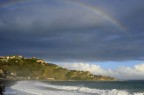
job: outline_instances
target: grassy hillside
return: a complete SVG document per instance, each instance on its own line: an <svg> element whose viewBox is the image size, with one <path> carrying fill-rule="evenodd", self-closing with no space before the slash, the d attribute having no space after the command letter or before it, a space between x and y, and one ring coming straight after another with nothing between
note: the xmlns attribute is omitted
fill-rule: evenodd
<svg viewBox="0 0 144 95"><path fill-rule="evenodd" d="M80 71L72 70L68 70L65 68L63 68L54 64L48 63L42 60L43 59L35 58L25 58L21 56L3 56L1 57L0 58L0 76L1 78L14 79L22 79L20 80L27 79L39 79L56 80L91 80L95 81L99 80L102 81L115 80L115 79L110 77L104 76L100 76L94 75L87 71Z"/></svg>

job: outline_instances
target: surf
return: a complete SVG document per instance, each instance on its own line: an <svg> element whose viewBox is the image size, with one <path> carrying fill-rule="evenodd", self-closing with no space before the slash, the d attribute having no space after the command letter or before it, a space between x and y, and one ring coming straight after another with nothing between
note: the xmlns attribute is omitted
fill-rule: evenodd
<svg viewBox="0 0 144 95"><path fill-rule="evenodd" d="M18 82L14 85L9 88L9 93L7 93L7 90L5 94L6 95L18 95L20 94L10 94L10 92L14 93L15 90L15 93L22 93L22 95L143 95L144 93L131 93L125 90L111 89L112 90L105 89L101 89L91 88L81 85L72 86L62 85L54 85L50 83L46 83L38 81L20 81Z"/></svg>

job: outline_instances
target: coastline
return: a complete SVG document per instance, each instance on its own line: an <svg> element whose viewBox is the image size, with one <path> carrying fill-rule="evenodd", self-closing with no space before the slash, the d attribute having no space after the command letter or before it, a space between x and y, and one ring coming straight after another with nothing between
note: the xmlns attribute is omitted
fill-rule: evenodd
<svg viewBox="0 0 144 95"><path fill-rule="evenodd" d="M123 95L136 95L138 94L136 93L141 93L137 95L143 95L144 94L143 89L144 86L142 85L140 85L144 83L144 81L133 82L131 81L57 81L39 80L0 80L0 83L4 83L6 87L6 92L4 92L4 94L0 94L1 95L5 95L5 94L12 95L47 95L47 93L50 93L50 95L85 95L93 95L93 93L98 93L98 95L112 95L111 93L115 93L114 95L122 95L124 94L122 93L127 93ZM108 94L102 94L99 92L106 93ZM137 88L135 88L135 85L137 85ZM135 93L133 94L128 94L130 93ZM117 93L121 93L119 94L115 94ZM58 93L59 91L59 94Z"/></svg>
<svg viewBox="0 0 144 95"><path fill-rule="evenodd" d="M117 80L107 80L107 81L105 80L101 81L103 80L97 81L99 80L95 81L97 80L52 80L40 79L42 80L38 79L40 80L35 79L31 80L19 80L5 79L0 79L0 85L4 86L4 88L9 87L15 84L19 81L35 81L48 82L110 82L119 81ZM3 92L1 90L0 93L3 93L5 90L5 88ZM0 95L4 95L2 94L0 94Z"/></svg>

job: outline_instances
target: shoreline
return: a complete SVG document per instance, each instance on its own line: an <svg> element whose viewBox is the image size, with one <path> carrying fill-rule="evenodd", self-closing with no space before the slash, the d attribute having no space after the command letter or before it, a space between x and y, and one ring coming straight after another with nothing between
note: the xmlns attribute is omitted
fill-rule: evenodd
<svg viewBox="0 0 144 95"><path fill-rule="evenodd" d="M80 81L82 82L78 81L65 81L66 82L62 81L56 81L40 80L0 80L0 83L5 83L3 84L7 87L10 87L16 84L16 89L19 89L18 92L9 92L12 90L6 89L6 93L5 92L2 94L0 94L1 95L6 95L4 94L11 93L20 93L16 95L20 95L21 91L23 92L21 93L27 93L27 91L31 91L31 89L34 93L39 87L41 91L41 92L35 92L38 93L45 93L43 92L42 92L44 88L45 92L47 88L48 89L49 89L50 92L53 92L53 89L56 89L57 89L57 85L58 86L58 90L59 88L60 90L61 86L61 84L65 84L67 85L62 85L63 86L69 86L67 87L71 86L69 87L77 86L77 83L78 82L80 82L80 84L88 84L87 86L88 88L90 83L91 84L92 82L95 84L100 85L105 85L105 83L105 82L107 83L106 84L110 84L109 87L110 85L111 87L111 82L113 81L96 81L94 82L95 81L85 81L87 82L83 81L84 82ZM122 84L122 85L126 83L122 81L122 83L120 81L120 87L121 85ZM118 92L120 90L116 87L118 86L114 87L115 90L116 88ZM119 81L114 81L113 80L114 84L116 82L118 82L118 83L115 84L118 84L119 84L119 82ZM45 82L47 85L48 83L48 87L45 87ZM35 82L38 82L37 86L36 84L35 86ZM23 85L25 89L26 88L27 89L23 90ZM141 90L140 88L140 93L143 93ZM70 84L72 83L76 84L76 85L71 84L73 85ZM39 82L42 82L42 84L40 83L39 85ZM113 92L113 90L109 90L112 92ZM23 94L26 95L30 95L28 94ZM56 82L60 82L60 84L58 83ZM50 85L54 85L54 87L52 86ZM104 88L105 90L105 86L103 86ZM96 88L94 89L98 89L100 88ZM15 95L17 94L13 94L11 95ZM130 83L132 83L131 80ZM131 88L132 87L128 88L131 89ZM101 82L100 84L98 83ZM41 85L43 85L44 83L44 86ZM21 87L22 84L22 89ZM43 94L46 95L48 94ZM19 83L20 81L20 85ZM113 84L112 82L112 86ZM32 85L32 89L31 87Z"/></svg>
<svg viewBox="0 0 144 95"><path fill-rule="evenodd" d="M46 79L42 79L41 80L39 79L39 80L36 79L32 79L32 80L12 80L12 79L0 79L0 88L1 90L0 90L0 95L4 95L4 93L6 89L5 89L6 87L9 87L16 84L18 81L43 81L43 82L115 82L116 80L113 80L113 81L112 80L108 80L108 81L95 81L95 80L46 80ZM4 88L4 89L3 89Z"/></svg>

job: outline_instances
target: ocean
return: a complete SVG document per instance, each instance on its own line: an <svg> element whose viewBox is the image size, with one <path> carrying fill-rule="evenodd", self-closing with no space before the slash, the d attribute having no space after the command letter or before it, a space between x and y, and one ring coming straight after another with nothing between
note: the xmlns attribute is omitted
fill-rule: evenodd
<svg viewBox="0 0 144 95"><path fill-rule="evenodd" d="M4 94L5 95L144 95L144 81L122 81L104 82L86 81L52 81L54 82L46 81L18 81L18 82L11 86L6 87Z"/></svg>

